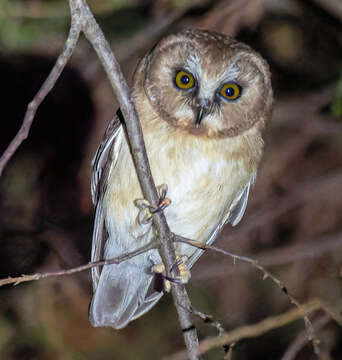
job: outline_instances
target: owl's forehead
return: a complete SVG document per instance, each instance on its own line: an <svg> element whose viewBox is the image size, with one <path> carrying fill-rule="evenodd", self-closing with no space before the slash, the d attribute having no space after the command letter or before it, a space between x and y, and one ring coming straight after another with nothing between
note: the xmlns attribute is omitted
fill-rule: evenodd
<svg viewBox="0 0 342 360"><path fill-rule="evenodd" d="M191 46L184 54L183 61L185 70L186 69L203 81L223 81L226 79L233 80L237 78L239 74L239 67L237 66L237 62L240 57L238 51L234 49L225 47L219 47L214 44L211 44L207 46Z"/></svg>
<svg viewBox="0 0 342 360"><path fill-rule="evenodd" d="M246 77L247 73L255 72L255 68L252 61L245 58L250 57L251 49L246 45L228 36L206 31L195 30L193 31L187 31L174 35L170 35L160 41L154 49L146 56L147 71L150 77L159 82L166 78L173 78L177 70L183 69L193 74L198 81L201 87L206 86L209 92L224 82L241 80L241 76Z"/></svg>

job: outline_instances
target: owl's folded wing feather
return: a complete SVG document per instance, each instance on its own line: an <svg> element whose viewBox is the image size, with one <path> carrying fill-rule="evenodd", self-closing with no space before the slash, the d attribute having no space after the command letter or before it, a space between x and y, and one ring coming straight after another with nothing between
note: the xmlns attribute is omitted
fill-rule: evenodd
<svg viewBox="0 0 342 360"><path fill-rule="evenodd" d="M211 245L215 240L226 223L229 222L232 226L236 226L241 220L244 214L247 204L250 188L254 184L255 178L255 173L251 179L246 185L241 192L240 191L231 204L226 214L218 225L214 230L206 241L206 245ZM198 249L189 259L188 264L189 270L193 265L203 253L203 250Z"/></svg>
<svg viewBox="0 0 342 360"><path fill-rule="evenodd" d="M231 205L222 225L220 226L222 226L228 222L233 226L236 226L241 220L245 212L247 204L250 188L254 183L255 181L255 174L251 179L246 185L244 189L242 190L234 200Z"/></svg>
<svg viewBox="0 0 342 360"><path fill-rule="evenodd" d="M91 261L99 261L103 256L103 248L108 235L105 227L103 205L103 197L106 190L108 177L110 172L115 166L119 153L123 136L123 129L118 116L116 115L110 122L106 130L102 141L93 159L92 164L93 172L91 182L91 190L93 203L95 207L95 216L92 242ZM93 267L92 272L93 286L94 292L97 287L101 271L100 267Z"/></svg>
<svg viewBox="0 0 342 360"><path fill-rule="evenodd" d="M142 255L115 265L92 268L92 275L94 295L89 310L89 318L92 326L110 326L116 329L120 329L124 327L131 321L144 314L159 300L163 293L155 291L153 285L153 274L144 271L148 263L147 255ZM115 170L124 136L124 128L119 122L124 120L119 110L118 115L110 122L92 163L93 173L91 184L92 196L95 207L95 218L93 234L91 260L98 261L104 257L103 250L108 237L105 221L105 215L103 203L109 177L111 172Z"/></svg>

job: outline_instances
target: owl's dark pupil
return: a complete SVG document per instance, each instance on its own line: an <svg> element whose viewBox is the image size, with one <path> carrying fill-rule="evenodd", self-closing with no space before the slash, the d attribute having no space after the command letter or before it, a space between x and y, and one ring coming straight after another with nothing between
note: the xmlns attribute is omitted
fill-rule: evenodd
<svg viewBox="0 0 342 360"><path fill-rule="evenodd" d="M232 87L228 87L225 91L225 93L227 96L228 97L232 97L234 96L234 92L235 92L233 88Z"/></svg>
<svg viewBox="0 0 342 360"><path fill-rule="evenodd" d="M186 85L188 84L190 80L189 76L185 75L184 74L181 78L181 82L185 85Z"/></svg>

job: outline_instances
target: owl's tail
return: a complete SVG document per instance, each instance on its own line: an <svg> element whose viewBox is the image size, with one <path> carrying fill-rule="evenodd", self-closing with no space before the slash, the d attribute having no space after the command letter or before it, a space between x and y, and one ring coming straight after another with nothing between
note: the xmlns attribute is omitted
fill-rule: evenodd
<svg viewBox="0 0 342 360"><path fill-rule="evenodd" d="M103 267L99 281L90 306L89 318L92 325L98 327L112 327L116 329L120 329L124 327L131 321L146 313L152 307L153 307L163 294L152 290L153 274L138 263L147 263L142 259L138 259L141 255L133 259L125 261L119 264L107 265Z"/></svg>

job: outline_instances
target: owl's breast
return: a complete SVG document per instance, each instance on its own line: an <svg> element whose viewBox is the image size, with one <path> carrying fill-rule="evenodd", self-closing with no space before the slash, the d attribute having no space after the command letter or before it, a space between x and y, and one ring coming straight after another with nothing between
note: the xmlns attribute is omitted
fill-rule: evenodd
<svg viewBox="0 0 342 360"><path fill-rule="evenodd" d="M149 155L152 173L157 185L164 183L168 185L168 196L171 200L171 205L164 210L171 230L176 234L199 241L205 242L225 216L232 202L250 180L253 175L247 161L238 156L231 156L229 151L224 151L225 147L223 141L219 144L213 140L203 139L189 135L183 137L176 136L167 139L146 137L146 144Z"/></svg>
<svg viewBox="0 0 342 360"><path fill-rule="evenodd" d="M156 185L167 184L168 190L167 196L172 202L164 211L171 231L181 236L205 242L225 216L232 202L254 175L256 168L250 165L250 160L244 153L232 152L232 144L214 140L205 140L192 135L184 136L174 133L156 134L145 129L144 136L152 173ZM116 248L118 253L128 251L138 242L141 246L143 241L148 241L146 229L137 223L138 208L134 204L134 200L143 198L127 142L123 142L117 163L110 173L105 201L106 205L106 223L110 241L117 242Z"/></svg>

